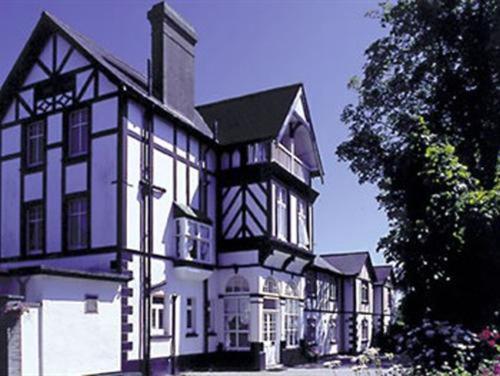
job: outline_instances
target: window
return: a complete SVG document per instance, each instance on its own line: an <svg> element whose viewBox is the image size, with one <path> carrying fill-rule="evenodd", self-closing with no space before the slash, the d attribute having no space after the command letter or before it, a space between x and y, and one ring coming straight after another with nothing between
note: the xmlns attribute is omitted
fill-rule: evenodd
<svg viewBox="0 0 500 376"><path fill-rule="evenodd" d="M27 204L25 215L26 227L26 250L28 254L34 254L43 252L44 244L44 214L43 205L40 203L34 203L30 204Z"/></svg>
<svg viewBox="0 0 500 376"><path fill-rule="evenodd" d="M230 161L230 154L226 152L222 154L221 159L221 169L229 169L230 167L231 162Z"/></svg>
<svg viewBox="0 0 500 376"><path fill-rule="evenodd" d="M368 334L369 332L368 324L368 320L367 319L363 319L362 321L361 328L361 338L363 342L367 342L369 338Z"/></svg>
<svg viewBox="0 0 500 376"><path fill-rule="evenodd" d="M45 126L43 121L38 121L27 125L26 136L25 147L26 145L25 161L26 167L30 168L42 165L44 163L45 153L44 147L45 142L44 131Z"/></svg>
<svg viewBox="0 0 500 376"><path fill-rule="evenodd" d="M310 243L308 233L307 207L306 203L302 200L298 200L297 218L298 242L299 245L306 248L309 247Z"/></svg>
<svg viewBox="0 0 500 376"><path fill-rule="evenodd" d="M298 297L298 290L296 284L293 282L287 282L289 283L285 283L284 295L292 297Z"/></svg>
<svg viewBox="0 0 500 376"><path fill-rule="evenodd" d="M98 313L98 296L94 295L86 295L85 298L85 313L87 314L94 313Z"/></svg>
<svg viewBox="0 0 500 376"><path fill-rule="evenodd" d="M369 286L367 281L362 281L361 292L361 302L364 304L368 304L369 302Z"/></svg>
<svg viewBox="0 0 500 376"><path fill-rule="evenodd" d="M311 271L306 277L306 283L305 288L307 297L316 297L317 293L316 286L316 276Z"/></svg>
<svg viewBox="0 0 500 376"><path fill-rule="evenodd" d="M276 222L277 236L279 239L286 240L288 239L288 200L287 191L282 187L276 185L276 194L277 198L276 203Z"/></svg>
<svg viewBox="0 0 500 376"><path fill-rule="evenodd" d="M263 288L263 292L268 293L275 294L279 294L278 285L275 279L271 277L270 277L265 280Z"/></svg>
<svg viewBox="0 0 500 376"><path fill-rule="evenodd" d="M255 143L253 144L249 144L247 147L248 164L254 164L263 162L267 161L267 151L266 147L267 145L263 143Z"/></svg>
<svg viewBox="0 0 500 376"><path fill-rule="evenodd" d="M212 300L208 300L206 303L206 315L205 319L207 324L207 329L209 333L214 331L215 328L214 327L213 308L214 304Z"/></svg>
<svg viewBox="0 0 500 376"><path fill-rule="evenodd" d="M240 276L233 276L228 282L225 289L226 293L234 293L245 292L249 292L249 285L246 279Z"/></svg>
<svg viewBox="0 0 500 376"><path fill-rule="evenodd" d="M195 333L196 329L195 302L195 298L191 297L190 297L186 299L186 328L189 334L190 333Z"/></svg>
<svg viewBox="0 0 500 376"><path fill-rule="evenodd" d="M151 307L151 335L163 335L165 332L164 318L165 306L165 300L163 294L158 293L152 296Z"/></svg>
<svg viewBox="0 0 500 376"><path fill-rule="evenodd" d="M67 214L66 212L67 230L66 238L67 240L67 249L74 250L86 248L88 245L88 205L86 197L75 197L77 198L72 198L67 201Z"/></svg>
<svg viewBox="0 0 500 376"><path fill-rule="evenodd" d="M337 329L335 319L331 318L329 321L328 330L328 338L331 344L332 343L336 343L337 339Z"/></svg>
<svg viewBox="0 0 500 376"><path fill-rule="evenodd" d="M329 299L333 301L336 300L337 300L337 286L336 281L335 279L331 279L329 282Z"/></svg>
<svg viewBox="0 0 500 376"><path fill-rule="evenodd" d="M177 219L176 227L177 235L177 244L178 256L184 259L205 262L210 262L211 244L211 227L207 225L185 218Z"/></svg>
<svg viewBox="0 0 500 376"><path fill-rule="evenodd" d="M286 343L287 347L293 347L298 346L299 342L298 325L299 327L299 301L294 299L286 299L285 308L285 329Z"/></svg>
<svg viewBox="0 0 500 376"><path fill-rule="evenodd" d="M276 322L278 303L278 299L264 299L263 304L263 340L266 342L270 341L271 342L276 342Z"/></svg>
<svg viewBox="0 0 500 376"><path fill-rule="evenodd" d="M244 350L248 349L250 345L249 340L250 308L249 303L249 295L248 297L249 287L248 282L242 276L233 276L228 282L225 290L228 295L224 297L224 329L225 347L234 350Z"/></svg>
<svg viewBox="0 0 500 376"><path fill-rule="evenodd" d="M306 340L309 344L313 344L316 343L316 319L312 317L308 317L310 318L307 318L306 327Z"/></svg>
<svg viewBox="0 0 500 376"><path fill-rule="evenodd" d="M74 157L79 156L87 154L88 150L88 146L89 120L89 112L87 108L76 110L70 113L68 119L68 157Z"/></svg>

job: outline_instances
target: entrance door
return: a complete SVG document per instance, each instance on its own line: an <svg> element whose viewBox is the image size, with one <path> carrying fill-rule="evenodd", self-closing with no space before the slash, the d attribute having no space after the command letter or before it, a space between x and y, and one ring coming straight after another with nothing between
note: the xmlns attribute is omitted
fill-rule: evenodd
<svg viewBox="0 0 500 376"><path fill-rule="evenodd" d="M267 368L277 365L279 362L279 347L277 341L277 329L278 307L278 299L268 299L264 299L263 316L263 337L266 367Z"/></svg>

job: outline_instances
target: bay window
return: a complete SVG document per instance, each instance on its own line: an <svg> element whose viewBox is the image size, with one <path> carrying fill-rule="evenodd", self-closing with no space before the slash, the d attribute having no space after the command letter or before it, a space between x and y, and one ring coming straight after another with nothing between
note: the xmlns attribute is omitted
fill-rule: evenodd
<svg viewBox="0 0 500 376"><path fill-rule="evenodd" d="M183 259L202 262L210 262L211 246L211 226L186 218L178 218L176 222L177 252L179 257Z"/></svg>

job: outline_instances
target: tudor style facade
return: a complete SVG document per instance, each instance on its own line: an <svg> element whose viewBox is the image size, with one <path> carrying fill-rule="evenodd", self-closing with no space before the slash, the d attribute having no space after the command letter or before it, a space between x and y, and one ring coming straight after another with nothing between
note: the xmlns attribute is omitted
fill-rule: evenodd
<svg viewBox="0 0 500 376"><path fill-rule="evenodd" d="M41 333L54 324L81 326L91 322L98 327L114 322L103 337L77 330L82 359L92 359L101 342L111 342L108 356L98 364L79 362L69 348L61 348L57 354L69 360L58 371L71 374L141 370L149 372L208 366L255 369L294 363L300 358L305 344L307 317L316 306L307 295L305 269L334 272L336 266L317 265L313 251L313 204L318 194L311 185L323 172L303 85L296 84L195 107L194 102L194 54L197 36L192 27L164 3L156 4L147 15L152 29L152 55L150 80L46 12L41 18L0 91L0 290L8 304L22 300L34 307L34 314L52 321L43 322L25 341L38 341L40 348L37 359L22 358L37 365L39 375L59 367ZM359 316L357 304L349 309L342 297L348 294L343 290L330 308L338 329ZM352 299L365 279L375 278L368 265L358 277L341 271L333 280L343 286L356 282ZM344 337L338 333L338 345L325 349L324 354L360 349L343 346ZM64 302L72 303L71 319L63 314L48 315L47 306L60 307L53 312L64 312Z"/></svg>

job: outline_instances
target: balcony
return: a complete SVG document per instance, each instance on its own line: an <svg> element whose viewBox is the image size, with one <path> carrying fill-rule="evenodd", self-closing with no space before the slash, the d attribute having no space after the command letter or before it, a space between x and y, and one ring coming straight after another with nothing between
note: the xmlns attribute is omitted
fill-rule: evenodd
<svg viewBox="0 0 500 376"><path fill-rule="evenodd" d="M276 162L300 180L309 185L310 183L310 169L296 156L287 149L280 143L271 143L271 161Z"/></svg>

